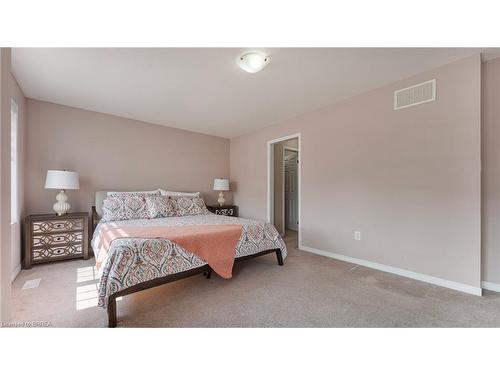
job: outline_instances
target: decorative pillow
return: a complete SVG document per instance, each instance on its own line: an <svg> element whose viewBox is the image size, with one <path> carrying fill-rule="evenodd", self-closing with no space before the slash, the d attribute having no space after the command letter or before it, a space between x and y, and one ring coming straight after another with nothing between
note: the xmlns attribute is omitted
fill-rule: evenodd
<svg viewBox="0 0 500 375"><path fill-rule="evenodd" d="M128 220L137 219L149 219L146 203L146 196L152 196L160 194L138 193L120 193L118 194L113 194L106 197L103 202L103 221L109 221Z"/></svg>
<svg viewBox="0 0 500 375"><path fill-rule="evenodd" d="M151 219L165 217L169 217L176 216L176 206L173 201L170 197L159 195L153 195L145 197L148 216Z"/></svg>
<svg viewBox="0 0 500 375"><path fill-rule="evenodd" d="M160 189L161 195L173 197L200 197L200 192L191 192L193 193L185 192L179 192L171 191Z"/></svg>
<svg viewBox="0 0 500 375"><path fill-rule="evenodd" d="M210 213L205 204L204 200L199 197L185 197L179 196L181 197L172 197L171 199L175 205L176 212L177 216L202 215L208 214Z"/></svg>

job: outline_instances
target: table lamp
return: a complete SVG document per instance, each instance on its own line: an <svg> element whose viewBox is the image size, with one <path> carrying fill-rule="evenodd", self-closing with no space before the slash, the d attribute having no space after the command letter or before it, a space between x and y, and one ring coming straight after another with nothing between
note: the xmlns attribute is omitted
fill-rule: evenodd
<svg viewBox="0 0 500 375"><path fill-rule="evenodd" d="M218 202L220 206L224 206L225 201L223 191L229 191L229 180L224 178L216 178L218 179L214 179L214 183L213 188L214 191L219 191L219 195Z"/></svg>
<svg viewBox="0 0 500 375"><path fill-rule="evenodd" d="M48 170L46 175L45 188L48 189L60 189L61 191L57 194L56 198L57 202L53 206L54 211L56 212L58 216L65 215L69 210L72 206L67 202L68 198L65 192L66 189L79 189L79 176L77 172L57 170Z"/></svg>

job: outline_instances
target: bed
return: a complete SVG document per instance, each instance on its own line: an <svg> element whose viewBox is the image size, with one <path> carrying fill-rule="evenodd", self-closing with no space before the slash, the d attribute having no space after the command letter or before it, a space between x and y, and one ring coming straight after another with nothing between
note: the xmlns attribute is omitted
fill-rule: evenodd
<svg viewBox="0 0 500 375"><path fill-rule="evenodd" d="M233 252L233 261L237 262L258 256L275 253L279 266L284 264L287 254L285 243L272 224L241 218L217 215L207 212L203 214L182 216L110 221L101 220L103 213L103 202L108 192L96 192L96 203L92 211L93 232L91 245L94 251L99 278L98 291L98 306L107 309L109 327L117 327L116 298L201 273L209 279L212 274L213 269L206 260L173 241L159 235L129 235L122 237L118 235L110 241L105 251L101 245L111 226L116 233L140 233L145 230L160 233L169 229L180 230L186 228L202 231L202 228L229 228L233 226L241 227L241 236L239 232Z"/></svg>

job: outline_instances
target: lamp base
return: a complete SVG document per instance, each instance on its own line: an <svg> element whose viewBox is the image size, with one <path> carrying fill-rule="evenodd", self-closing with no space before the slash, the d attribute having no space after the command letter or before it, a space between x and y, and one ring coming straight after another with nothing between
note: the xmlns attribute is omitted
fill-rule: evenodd
<svg viewBox="0 0 500 375"><path fill-rule="evenodd" d="M57 196L56 197L57 202L53 205L53 208L59 217L60 216L67 214L71 207L71 205L67 202L68 198L66 194L65 195L65 190L61 190Z"/></svg>
<svg viewBox="0 0 500 375"><path fill-rule="evenodd" d="M224 206L225 202L224 195L222 191L220 191L218 201L220 207Z"/></svg>

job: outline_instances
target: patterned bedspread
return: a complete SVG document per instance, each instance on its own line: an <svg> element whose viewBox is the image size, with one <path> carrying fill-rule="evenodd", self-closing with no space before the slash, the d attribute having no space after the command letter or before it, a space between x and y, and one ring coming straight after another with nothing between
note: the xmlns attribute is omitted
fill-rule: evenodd
<svg viewBox="0 0 500 375"><path fill-rule="evenodd" d="M99 271L100 280L98 290L98 306L106 307L109 296L121 290L146 281L206 265L205 261L174 243L166 239L136 238L122 238L113 241ZM254 254L271 249L280 249L284 260L287 255L286 247L282 238L272 224L247 219L210 214L203 215L120 221L112 222L118 226L168 226L237 224L242 225L242 233L236 247L236 258ZM91 246L95 249L103 223L99 223L94 233ZM100 255L95 253L96 260Z"/></svg>

